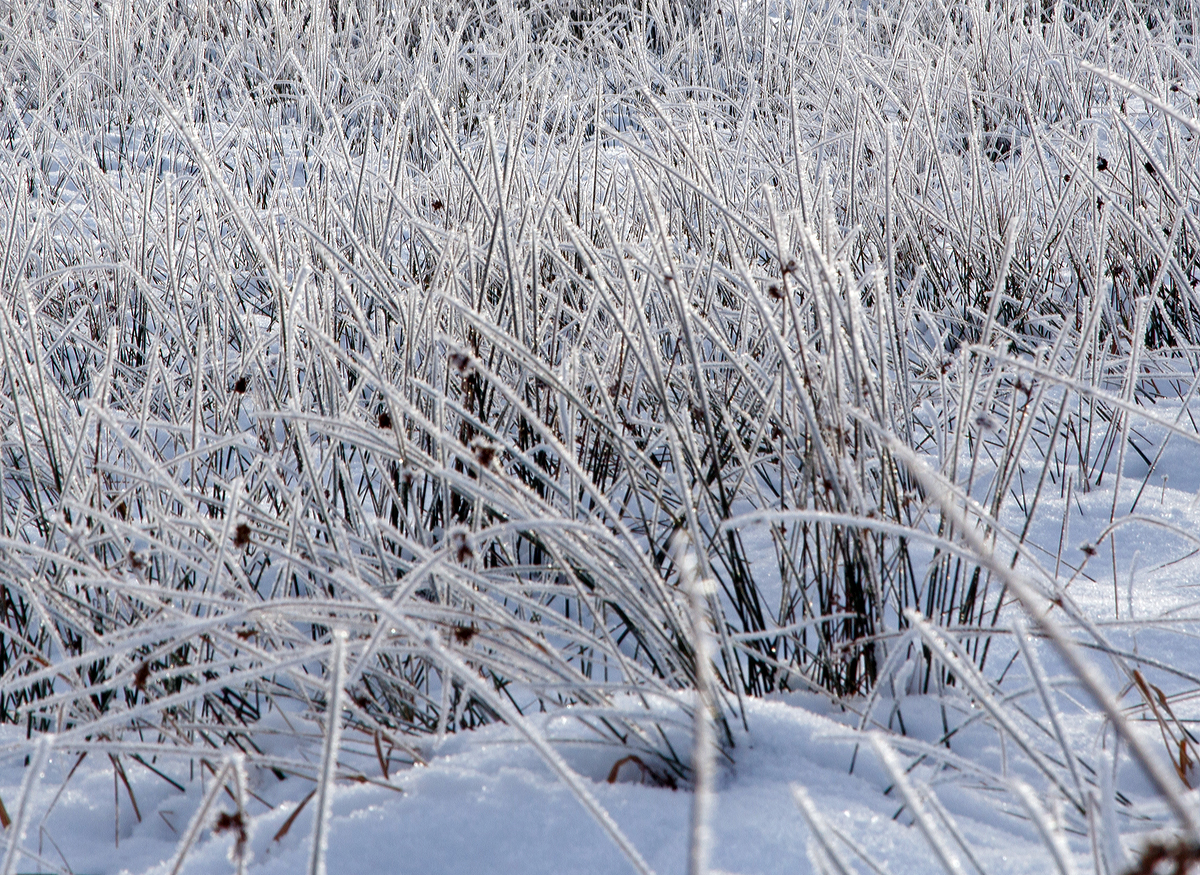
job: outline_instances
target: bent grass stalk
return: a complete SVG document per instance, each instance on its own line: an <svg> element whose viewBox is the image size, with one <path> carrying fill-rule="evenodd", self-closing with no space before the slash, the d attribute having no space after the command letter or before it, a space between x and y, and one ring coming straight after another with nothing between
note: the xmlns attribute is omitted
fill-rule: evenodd
<svg viewBox="0 0 1200 875"><path fill-rule="evenodd" d="M42 771L54 746L54 736L47 734L39 738L29 762L20 791L12 821L7 830L7 840L3 860L0 864L0 875L13 875L20 860L23 855L22 844L30 816L30 809L33 795L42 777Z"/></svg>
<svg viewBox="0 0 1200 875"><path fill-rule="evenodd" d="M342 728L342 705L344 697L344 687L347 632L343 629L335 629L332 634L333 643L330 659L329 685L325 732L314 811L314 824L311 835L311 844L308 871L309 875L325 875L331 812Z"/></svg>

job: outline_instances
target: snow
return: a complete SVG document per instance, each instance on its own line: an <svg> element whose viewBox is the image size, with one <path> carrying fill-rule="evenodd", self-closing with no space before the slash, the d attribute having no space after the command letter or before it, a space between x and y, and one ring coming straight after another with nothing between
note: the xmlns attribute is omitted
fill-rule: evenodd
<svg viewBox="0 0 1200 875"><path fill-rule="evenodd" d="M454 872L503 873L626 873L630 865L532 751L508 728L498 725L450 737L428 763L395 775L395 789L363 784L339 785L332 804L328 864L330 873ZM928 847L904 817L894 819L900 803L883 793L888 782L880 768L847 737L846 714L813 698L805 701L748 701L746 717L751 731L737 731L736 764L725 764L719 778L712 864L719 870L745 873L806 872L807 829L792 799L791 785L805 786L834 826L853 837L894 874L928 872ZM114 841L113 774L107 758L88 758L66 785L50 818L30 830L28 841L52 861L60 860L76 873L169 873L176 842L201 798L200 777L188 780L186 763L172 770L188 790L182 794L146 770L128 772L143 817L137 824L123 786L120 791L120 845ZM574 721L562 715L544 720L571 765L593 780L592 790L658 873L684 872L690 793L637 783L638 769L625 767L615 784L605 780L619 751L569 741ZM280 782L266 771L251 779L254 792L275 807L250 802L250 872L272 875L303 871L308 858L313 806L309 804L280 841L273 838L313 784L296 779ZM973 848L1004 872L1044 872L1046 859L1038 841L966 793L959 821ZM202 842L187 855L182 871L194 875L228 871L234 837L206 831ZM33 808L44 808L58 791L77 757L57 755L47 766ZM11 760L0 787L4 799L15 799L22 768Z"/></svg>

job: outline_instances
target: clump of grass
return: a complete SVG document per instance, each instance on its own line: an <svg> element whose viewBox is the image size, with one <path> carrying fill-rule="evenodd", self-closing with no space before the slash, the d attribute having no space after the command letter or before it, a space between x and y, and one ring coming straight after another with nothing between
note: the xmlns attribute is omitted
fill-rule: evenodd
<svg viewBox="0 0 1200 875"><path fill-rule="evenodd" d="M1063 594L1107 541L1116 585L1116 544L1155 468L1127 507L1126 457L1145 422L1195 443L1189 408L1196 386L1195 68L1190 19L1179 10L1090 5L804 6L588 5L445 4L411 9L386 4L48 5L29 1L0 26L12 77L0 115L0 214L5 216L0 281L0 717L71 744L132 733L187 754L229 747L276 769L259 738L267 710L299 708L317 727L346 723L342 746L388 772L380 739L418 759L421 740L545 707L569 706L597 737L625 745L666 783L692 776L664 710L617 707L627 694L683 706L709 669L726 717L742 696L812 688L845 702L869 694L862 726L910 656L917 688L988 704L1005 737L1028 738L989 671L1020 648L1048 716L1057 707L1026 639L1008 640L1009 569L1019 565L1142 698L1186 776L1196 746L1169 702L1195 680L1176 666L1170 692ZM1111 489L1108 529L1082 560L1035 539L1056 489L1059 496ZM1028 742L1039 776L1071 799L1082 831L1094 830L1077 755L1055 734L1061 768ZM697 618L670 545L683 533L693 546L714 640L698 666ZM328 689L334 641L345 630L344 683ZM566 770L562 775L603 825L605 816ZM914 476L914 454L931 465L934 479ZM1169 400L1178 416L1145 412Z"/></svg>

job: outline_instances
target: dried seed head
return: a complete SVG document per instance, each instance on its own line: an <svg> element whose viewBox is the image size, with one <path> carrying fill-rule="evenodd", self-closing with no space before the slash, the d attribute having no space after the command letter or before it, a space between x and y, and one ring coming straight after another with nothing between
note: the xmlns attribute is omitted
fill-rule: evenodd
<svg viewBox="0 0 1200 875"><path fill-rule="evenodd" d="M379 428L384 429L393 429L393 421L389 412L385 410L380 412L377 419Z"/></svg>
<svg viewBox="0 0 1200 875"><path fill-rule="evenodd" d="M232 542L234 547L238 549L244 549L249 546L251 539L251 530L249 525L243 522L236 526Z"/></svg>
<svg viewBox="0 0 1200 875"><path fill-rule="evenodd" d="M229 831L244 831L245 826L243 817L240 812L231 813L225 812L220 812L217 817L214 827L214 832L221 833Z"/></svg>
<svg viewBox="0 0 1200 875"><path fill-rule="evenodd" d="M784 293L777 284L771 284L767 290L768 296L775 300L782 300L784 297Z"/></svg>
<svg viewBox="0 0 1200 875"><path fill-rule="evenodd" d="M236 379L234 386L234 391L238 394L245 394L248 390L249 380L244 374Z"/></svg>
<svg viewBox="0 0 1200 875"><path fill-rule="evenodd" d="M463 351L454 351L448 357L448 364L461 375L465 375L472 367L472 357L467 353Z"/></svg>
<svg viewBox="0 0 1200 875"><path fill-rule="evenodd" d="M1084 542L1079 548L1086 556L1091 557L1097 555L1097 548L1089 542Z"/></svg>
<svg viewBox="0 0 1200 875"><path fill-rule="evenodd" d="M114 507L113 512L115 517L122 520L127 519L128 515L128 509L125 502L121 501Z"/></svg>
<svg viewBox="0 0 1200 875"><path fill-rule="evenodd" d="M475 636L478 630L474 626L456 625L454 631L454 637L457 642L462 645L468 645Z"/></svg>
<svg viewBox="0 0 1200 875"><path fill-rule="evenodd" d="M1102 172L1108 170L1109 163L1107 159L1103 156L1098 156L1096 165L1098 171Z"/></svg>
<svg viewBox="0 0 1200 875"><path fill-rule="evenodd" d="M226 812L220 812L217 817L212 831L217 834L232 832L235 837L235 844L233 850L233 859L240 859L244 857L248 838L245 819L241 812L230 813Z"/></svg>
<svg viewBox="0 0 1200 875"><path fill-rule="evenodd" d="M149 662L142 662L136 670L134 677L134 687L138 690L144 690L150 674L150 666Z"/></svg>
<svg viewBox="0 0 1200 875"><path fill-rule="evenodd" d="M975 426L981 431L989 432L994 431L997 427L997 422L989 415L984 413L977 416L974 420Z"/></svg>
<svg viewBox="0 0 1200 875"><path fill-rule="evenodd" d="M476 461L481 468L487 468L492 466L496 459L497 455L497 448L489 442L481 438L477 437L472 440L470 445Z"/></svg>
<svg viewBox="0 0 1200 875"><path fill-rule="evenodd" d="M1145 170L1152 176L1156 176L1156 169L1154 165L1149 161L1145 161L1144 166Z"/></svg>
<svg viewBox="0 0 1200 875"><path fill-rule="evenodd" d="M138 572L143 571L146 565L146 561L138 552L131 550L128 555L127 559L130 566L133 571Z"/></svg>
<svg viewBox="0 0 1200 875"><path fill-rule="evenodd" d="M441 199L433 199L431 206L435 211L443 209L444 205Z"/></svg>
<svg viewBox="0 0 1200 875"><path fill-rule="evenodd" d="M1197 871L1193 864L1200 863L1200 846L1182 839L1174 839L1168 842L1152 841L1142 850L1136 865L1128 871L1134 875L1140 875L1152 873L1167 873L1177 875ZM1180 771L1185 773L1192 764L1189 760L1184 742L1180 740Z"/></svg>
<svg viewBox="0 0 1200 875"><path fill-rule="evenodd" d="M465 530L458 529L451 532L448 539L448 544L455 557L456 561L462 565L474 557L475 553L470 541L468 534Z"/></svg>

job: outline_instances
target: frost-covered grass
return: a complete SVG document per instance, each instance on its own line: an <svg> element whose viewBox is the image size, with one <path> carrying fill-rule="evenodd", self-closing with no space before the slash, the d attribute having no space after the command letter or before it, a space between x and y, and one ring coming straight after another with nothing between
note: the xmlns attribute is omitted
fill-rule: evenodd
<svg viewBox="0 0 1200 875"><path fill-rule="evenodd" d="M622 866L759 871L799 865L767 840L730 859L731 827L789 823L818 871L910 870L910 840L831 817L831 791L797 772L786 817L767 791L754 824L755 743L787 735L762 697L826 715L858 794L926 840L925 869L1122 873L1145 848L1200 858L1197 563L1200 351L1200 87L1191 3L845 2L466 3L17 0L0 14L0 717L6 850L0 872L78 869L55 842L132 842L142 856L96 855L87 866L181 869L226 841L239 872L304 831L306 845L279 867L341 870L345 852L325 853L352 783L411 789L463 731L502 721L611 840ZM694 802L675 855L605 781L610 773ZM70 786L112 772L114 834L88 832ZM1016 863L986 858L968 821L1021 838ZM709 827L730 791L746 816ZM564 849L533 843L527 859L554 860Z"/></svg>

